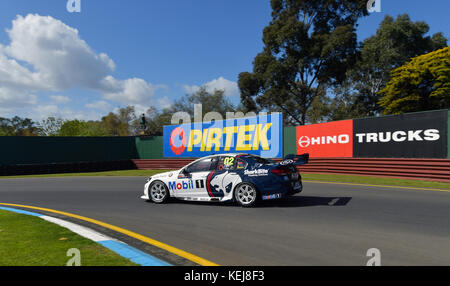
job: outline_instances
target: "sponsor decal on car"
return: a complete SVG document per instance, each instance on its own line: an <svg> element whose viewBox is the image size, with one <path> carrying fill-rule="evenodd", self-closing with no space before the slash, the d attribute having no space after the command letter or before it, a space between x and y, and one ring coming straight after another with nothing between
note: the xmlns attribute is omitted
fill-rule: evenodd
<svg viewBox="0 0 450 286"><path fill-rule="evenodd" d="M173 181L168 183L169 189L170 190L185 190L194 189L194 182L191 180L187 180L189 181L185 181L179 182Z"/></svg>
<svg viewBox="0 0 450 286"><path fill-rule="evenodd" d="M272 194L274 195L270 195L264 196L262 198L263 200L267 200L278 199L282 197L282 194Z"/></svg>
<svg viewBox="0 0 450 286"><path fill-rule="evenodd" d="M294 163L294 160L290 159L286 160L284 160L278 164L285 166L285 165L289 165Z"/></svg>
<svg viewBox="0 0 450 286"><path fill-rule="evenodd" d="M258 169L254 170L246 170L244 171L244 175L252 177L259 176L268 176L269 172L269 170L267 169Z"/></svg>

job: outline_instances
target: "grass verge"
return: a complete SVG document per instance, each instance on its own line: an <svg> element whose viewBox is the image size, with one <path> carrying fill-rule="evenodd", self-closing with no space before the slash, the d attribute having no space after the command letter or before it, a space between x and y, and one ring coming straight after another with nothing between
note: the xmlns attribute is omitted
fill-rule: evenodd
<svg viewBox="0 0 450 286"><path fill-rule="evenodd" d="M37 217L0 210L0 266L65 266L72 257L67 257L67 251L72 248L80 249L82 266L136 266L138 265L93 241L80 236L61 226L48 222Z"/></svg>
<svg viewBox="0 0 450 286"><path fill-rule="evenodd" d="M348 175L320 174L315 174L303 173L302 176L304 181L313 181L334 182L345 183L362 184L409 187L424 188L428 188L450 190L450 183L439 182L418 180L413 180L393 178L383 177L362 176ZM148 177L159 173L169 171L167 170L125 170L123 171L95 172L89 173L73 173L65 174L43 175L14 176L6 177L0 177L0 178L31 178L54 177L63 177L86 176L137 176Z"/></svg>
<svg viewBox="0 0 450 286"><path fill-rule="evenodd" d="M123 170L119 171L113 171L99 172L77 173L71 173L55 174L33 175L9 176L0 176L0 179L23 178L37 178L70 177L84 177L107 176L123 176L127 177L127 176L131 177L136 176L148 177L160 173L165 172L170 170Z"/></svg>
<svg viewBox="0 0 450 286"><path fill-rule="evenodd" d="M419 188L428 188L446 190L450 190L450 183L439 182L418 180L413 180L383 177L362 176L348 175L321 174L309 174L304 173L302 177L304 181L312 181L335 182L343 183L362 184L388 186L412 187Z"/></svg>

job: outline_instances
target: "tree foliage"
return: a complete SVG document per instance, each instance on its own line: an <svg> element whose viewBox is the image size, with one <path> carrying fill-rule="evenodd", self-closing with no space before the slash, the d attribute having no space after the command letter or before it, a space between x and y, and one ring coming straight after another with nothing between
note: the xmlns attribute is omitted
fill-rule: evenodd
<svg viewBox="0 0 450 286"><path fill-rule="evenodd" d="M135 135L135 130L132 129L133 122L137 119L135 112L135 108L132 106L128 106L124 108L120 108L116 113L111 112L106 116L102 118L100 123L101 127L105 130L108 136L128 136Z"/></svg>
<svg viewBox="0 0 450 286"><path fill-rule="evenodd" d="M58 136L59 133L61 128L64 123L64 120L60 118L50 117L48 117L48 118L41 121L37 124L39 132L38 133L39 136Z"/></svg>
<svg viewBox="0 0 450 286"><path fill-rule="evenodd" d="M32 120L28 118L21 118L17 116L10 119L6 118L0 118L0 136L38 136L38 128Z"/></svg>
<svg viewBox="0 0 450 286"><path fill-rule="evenodd" d="M160 111L153 107L149 108L146 115L147 127L145 133L151 135L163 135L163 126L171 124L172 115L178 112L185 112L190 115L192 123L194 120L194 104L202 104L202 119L208 112L218 112L225 118L227 112L235 112L239 111L243 112L242 107L235 107L224 94L224 90L216 90L212 93L207 91L203 86L199 90L191 94L187 94L183 97L175 101L170 107ZM136 125L138 121L134 124Z"/></svg>
<svg viewBox="0 0 450 286"><path fill-rule="evenodd" d="M366 0L272 0L272 20L263 33L264 50L254 58L252 73L244 72L239 75L239 87L241 91L241 100L249 110L257 111L261 109L284 112L289 122L304 125L307 120L307 113L317 96L323 95L327 87L342 82L345 78L345 72L352 67L356 59L357 42L355 28L358 18L366 14Z"/></svg>
<svg viewBox="0 0 450 286"><path fill-rule="evenodd" d="M97 121L91 121L73 120L69 120L64 122L59 131L57 136L68 137L98 137L109 136L106 130L100 126L101 123Z"/></svg>
<svg viewBox="0 0 450 286"><path fill-rule="evenodd" d="M446 108L450 108L450 46L446 48L413 58L410 62L392 71L390 80L384 89L379 92L384 95L379 104L384 108L384 114L399 114L409 112L421 111Z"/></svg>
<svg viewBox="0 0 450 286"><path fill-rule="evenodd" d="M357 90L356 97L353 101L358 105L362 104L365 108L354 107L351 111L359 110L361 112L360 116L372 116L380 114L383 108L378 104L381 97L379 91L385 87L390 78L390 71L401 66L415 57L447 46L447 41L441 32L430 36L426 34L430 31L427 23L421 21L417 22L413 22L407 14L398 16L396 20L390 16L386 16L380 25L375 35L365 40L362 44L360 56L354 69L351 70L348 75L348 80L353 83L353 89Z"/></svg>

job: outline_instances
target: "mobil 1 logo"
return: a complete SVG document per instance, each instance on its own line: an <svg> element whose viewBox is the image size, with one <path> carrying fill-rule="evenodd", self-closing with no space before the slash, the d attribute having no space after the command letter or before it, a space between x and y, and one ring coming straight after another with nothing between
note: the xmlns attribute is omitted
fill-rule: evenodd
<svg viewBox="0 0 450 286"><path fill-rule="evenodd" d="M375 118L370 118L354 120L354 136L353 140L355 157L401 158L447 158L447 110L442 111L428 112L408 114Z"/></svg>

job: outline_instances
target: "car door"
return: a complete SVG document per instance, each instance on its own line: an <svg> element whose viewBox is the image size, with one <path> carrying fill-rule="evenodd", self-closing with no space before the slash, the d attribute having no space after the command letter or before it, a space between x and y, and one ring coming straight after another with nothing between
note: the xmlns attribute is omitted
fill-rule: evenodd
<svg viewBox="0 0 450 286"><path fill-rule="evenodd" d="M228 199L232 198L232 190L236 182L240 182L240 177L236 171L238 159L234 156L220 156L218 160L217 167L212 179L208 180L210 188L210 192L213 197L221 199Z"/></svg>
<svg viewBox="0 0 450 286"><path fill-rule="evenodd" d="M177 188L176 192L176 196L181 198L194 199L205 198L209 197L206 183L208 176L216 167L217 161L217 157L209 157L197 161L186 167L180 174L182 174L178 181L180 181L182 188Z"/></svg>

